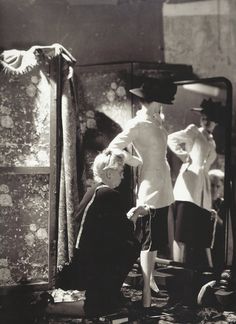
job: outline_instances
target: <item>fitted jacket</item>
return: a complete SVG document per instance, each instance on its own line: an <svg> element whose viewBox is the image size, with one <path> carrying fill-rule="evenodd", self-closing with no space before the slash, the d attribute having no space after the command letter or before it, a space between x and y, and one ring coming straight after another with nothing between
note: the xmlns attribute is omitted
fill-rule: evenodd
<svg viewBox="0 0 236 324"><path fill-rule="evenodd" d="M210 180L208 174L211 165L216 158L215 142L212 135L207 133L202 127L198 128L195 124L190 124L186 129L173 133L168 136L168 143L169 147L183 162L174 186L174 194L175 200L182 201L187 201L195 203L197 205L209 210L211 209L212 202L211 195Z"/></svg>
<svg viewBox="0 0 236 324"><path fill-rule="evenodd" d="M134 118L129 121L125 129L113 139L108 148L117 148L122 150L131 144L135 150L139 159L137 185L138 203L142 204L146 204L153 208L159 208L169 206L174 200L172 184L171 182L170 169L166 156L167 150L167 132L163 126L160 117L153 118L140 110ZM126 159L126 163L132 166L135 166L135 161L132 155L128 155Z"/></svg>

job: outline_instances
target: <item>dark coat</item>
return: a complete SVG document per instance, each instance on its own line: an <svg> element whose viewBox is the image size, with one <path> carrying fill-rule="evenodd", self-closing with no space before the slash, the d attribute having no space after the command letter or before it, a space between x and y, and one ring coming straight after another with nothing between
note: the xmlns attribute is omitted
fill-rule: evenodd
<svg viewBox="0 0 236 324"><path fill-rule="evenodd" d="M135 240L133 232L133 223L127 219L126 212L119 192L104 185L98 184L87 192L80 204L77 220L78 224L78 231L76 247L80 252L81 256L85 256L86 262L96 262L98 257L101 261L113 256L125 247L130 240L130 245ZM90 201L95 193L95 196L93 202Z"/></svg>
<svg viewBox="0 0 236 324"><path fill-rule="evenodd" d="M99 184L87 192L81 202L77 219L78 225L78 231L75 254L71 262L61 273L57 286L63 289L71 289L86 290L84 308L86 315L95 315L113 312L118 303L121 286L139 255L140 251L140 245L134 234L133 223L128 220L121 197L119 192L104 185Z"/></svg>

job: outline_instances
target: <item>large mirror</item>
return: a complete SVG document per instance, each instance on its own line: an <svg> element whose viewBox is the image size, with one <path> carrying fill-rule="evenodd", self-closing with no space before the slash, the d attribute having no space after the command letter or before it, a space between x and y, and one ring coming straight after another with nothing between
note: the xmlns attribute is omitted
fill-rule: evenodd
<svg viewBox="0 0 236 324"><path fill-rule="evenodd" d="M184 243L184 249L182 249L182 242L177 241L177 248L175 237L180 235L179 239L188 242L188 238L181 238L179 226L181 226L185 232L184 237L192 235L191 231L197 232L197 225L189 214L189 224L184 219L179 220L178 212L173 213L169 213L169 235L170 245L169 258L182 262L188 265L199 267L204 265L212 267L220 271L224 266L227 261L227 253L226 249L228 242L227 232L228 228L229 212L229 189L230 167L230 134L231 98L230 85L226 79L222 78L212 78L192 81L183 81L177 82L177 92L173 106L164 106L165 122L165 126L169 134L178 134L176 135L168 135L173 139L169 141L168 154L168 160L170 165L173 185L176 199L184 199L186 182L181 188L182 181L191 181L186 185L191 192L192 185L195 193L191 193L192 197L189 200L194 202L196 190L199 194L202 189L202 203L199 201L198 203L209 210L209 201L203 203L203 194L206 200L206 191L209 191L211 195L211 207L217 213L209 215L211 221L201 223L202 229L196 244ZM196 158L195 167L198 163L202 164L196 173L196 181L192 178L187 180L187 175L183 170L186 166L173 149L173 144L181 147L186 151L186 141L182 139L176 144L176 136L184 136L180 131L185 130L185 136L187 132L186 129L192 126L194 130L202 128L201 118L202 118L201 110L204 104L212 106L212 102L214 108L220 112L216 112L217 120L214 126L211 130L206 132L208 138L214 145L215 156L210 151L202 153L200 143L196 147L193 159ZM203 238L208 227L209 237ZM203 185L205 189L199 187L201 180L205 182ZM206 239L209 243L205 245L201 244ZM203 160L201 154L205 155ZM205 179L209 177L209 182ZM204 176L204 180L200 178ZM209 149L205 147L204 150Z"/></svg>

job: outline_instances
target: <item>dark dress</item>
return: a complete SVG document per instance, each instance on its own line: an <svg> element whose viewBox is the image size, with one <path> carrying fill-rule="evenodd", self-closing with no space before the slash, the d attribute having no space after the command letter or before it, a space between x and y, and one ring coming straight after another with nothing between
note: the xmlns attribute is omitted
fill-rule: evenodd
<svg viewBox="0 0 236 324"><path fill-rule="evenodd" d="M213 223L211 219L211 212L191 202L186 201L177 201L170 207L170 212L174 220L174 236L176 241L186 243L189 247L194 248L200 247L203 248L210 248L212 244L213 238Z"/></svg>
<svg viewBox="0 0 236 324"><path fill-rule="evenodd" d="M80 282L85 290L86 299L84 309L87 316L93 316L113 312L118 305L121 287L128 273L131 269L133 264L139 256L140 250L140 245L134 235L133 223L127 219L122 200L119 192L103 184L99 184L86 193L79 207L78 222L79 223L74 262L78 268L78 274L80 274Z"/></svg>
<svg viewBox="0 0 236 324"><path fill-rule="evenodd" d="M143 251L154 251L163 252L167 248L168 242L168 206L156 209L150 208L149 210L149 214L138 218L136 224L135 234L138 239L141 243Z"/></svg>

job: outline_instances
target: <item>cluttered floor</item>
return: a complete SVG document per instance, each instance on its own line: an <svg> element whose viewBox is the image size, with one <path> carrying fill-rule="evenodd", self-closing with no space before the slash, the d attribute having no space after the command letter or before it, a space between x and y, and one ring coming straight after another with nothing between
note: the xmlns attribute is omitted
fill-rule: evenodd
<svg viewBox="0 0 236 324"><path fill-rule="evenodd" d="M200 307L196 305L186 305L180 302L170 303L167 291L161 289L161 297L152 297L152 307L147 311L143 310L140 304L142 294L141 290L137 290L126 286L122 290L127 302L122 309L118 313L102 316L96 319L86 319L72 318L67 316L61 317L50 316L41 320L40 324L60 324L65 323L69 324L84 323L101 323L106 324L111 323L115 324L122 323L145 324L158 323L162 324L173 323L185 324L190 323L236 323L236 311L230 310L225 311L222 307ZM69 301L83 297L78 291L69 291L65 292L58 290L53 292L54 297L57 301L57 298Z"/></svg>
<svg viewBox="0 0 236 324"><path fill-rule="evenodd" d="M151 308L145 310L142 306L142 276L135 268L131 271L125 283L122 288L123 302L120 310L116 313L91 319L80 318L74 314L73 315L68 312L60 315L56 314L48 314L41 306L38 300L42 300L42 296L50 297L53 303L57 303L58 305L68 303L68 311L72 304L84 299L84 292L73 290L69 290L55 289L51 291L40 293L35 301L26 291L25 296L17 294L9 301L2 302L0 310L0 324L76 324L101 323L106 324L110 323L117 324L122 323L145 324L158 323L162 324L173 323L179 324L206 323L236 323L236 294L228 288L213 288L217 284L212 273L205 271L194 271L183 267L173 266L157 267L155 274L155 279L160 289L160 293L152 298L152 303Z"/></svg>

